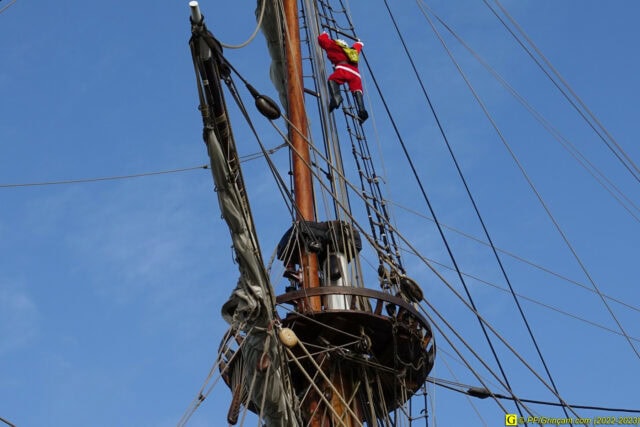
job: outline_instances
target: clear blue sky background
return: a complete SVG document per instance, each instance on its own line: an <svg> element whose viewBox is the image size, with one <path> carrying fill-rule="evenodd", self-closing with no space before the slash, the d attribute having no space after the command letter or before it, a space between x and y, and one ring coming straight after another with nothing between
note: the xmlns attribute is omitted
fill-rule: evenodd
<svg viewBox="0 0 640 427"><path fill-rule="evenodd" d="M226 328L218 312L237 279L228 233L220 217L209 171L200 170L132 179L78 184L12 187L19 184L115 176L194 167L207 163L188 42L188 1L84 2L19 0L0 14L0 399L0 416L19 426L174 426L197 392L216 355L218 343ZM580 283L590 285L479 110L413 1L393 8L497 246ZM519 105L456 45L454 50L511 145L602 292L639 307L638 272L639 222L596 183ZM636 163L640 161L638 27L639 3L633 0L504 1L505 5ZM352 2L353 17L367 55L442 222L474 236L482 237L443 145L393 33L382 0ZM640 362L623 337L525 300L524 307L562 395L571 403L638 409ZM437 12L630 198L639 205L638 185L507 35L481 1L429 1ZM516 291L612 330L618 329L596 295L506 256L505 264ZM367 69L364 82L372 117L364 126L372 141L379 140L389 178L390 199L426 214L424 202L406 182L407 173ZM274 207L280 200L260 159L245 172L267 260L289 220ZM470 282L481 310L539 371L540 366L508 295L474 280ZM407 266L434 305L490 360L475 320L426 269L409 256ZM200 2L210 28L224 43L241 43L254 30L254 1L205 1ZM504 281L484 246L447 231L463 271L504 287ZM256 87L277 99L268 79L268 58L261 34L247 49L227 52L231 62ZM401 210L396 213L412 240L430 259L451 264L431 224ZM441 425L482 425L465 399L445 390L436 390L436 418ZM223 426L228 391L220 385L193 418L193 426ZM525 398L551 399L502 347L515 390ZM477 384L455 359L441 337L442 349L433 376ZM629 335L640 338L639 311L610 303ZM504 417L491 401L475 401L487 425L502 425ZM242 155L259 151L239 119L234 124ZM266 145L275 146L282 142L264 123ZM458 287L455 276L442 270Z"/></svg>

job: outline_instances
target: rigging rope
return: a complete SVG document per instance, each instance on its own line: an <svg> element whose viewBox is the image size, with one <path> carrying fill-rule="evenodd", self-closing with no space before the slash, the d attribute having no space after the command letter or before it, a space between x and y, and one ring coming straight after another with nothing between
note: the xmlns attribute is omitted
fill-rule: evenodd
<svg viewBox="0 0 640 427"><path fill-rule="evenodd" d="M394 16L389 7L387 0L384 0L388 13L393 23L399 38L412 67L435 121L457 170L478 218L490 243L493 245L476 204L471 194L465 178L458 163L443 127L427 92L403 37L398 27ZM438 220L434 209L428 197L406 147L403 141L398 134L399 141L408 163L410 164L415 179L421 191L423 198L427 204L438 230L438 231L465 291L474 312L478 312L476 306L453 253L446 237ZM478 316L478 320L484 336L487 342L508 389L511 390L511 385L493 344L483 323ZM509 282L504 269L502 269L505 278L509 284ZM522 417L521 410L516 401L518 411ZM499 258L497 263L502 267Z"/></svg>
<svg viewBox="0 0 640 427"><path fill-rule="evenodd" d="M466 398L468 402L471 406L476 414L480 419L486 427L489 427L474 402L471 398L471 396L467 395ZM446 358L440 358L441 362L445 364L446 368L456 381L459 381L453 370L448 362ZM434 387L439 384L437 382L437 378L429 376L426 381L429 383L433 384ZM450 355L446 351L442 350L445 354ZM439 353L441 350L439 348Z"/></svg>
<svg viewBox="0 0 640 427"><path fill-rule="evenodd" d="M568 101L588 124L636 180L640 183L640 176L635 173L640 171L633 161L581 99L537 47L524 31L522 27L515 20L502 5L498 0L494 0L498 6L538 55L556 76L584 111L581 111L576 104L549 74L531 52L502 19L487 1L483 0L484 4L490 9L508 31L560 91ZM608 142L604 137L596 128L594 124L585 116L588 115L609 139ZM619 153L613 148L616 147Z"/></svg>
<svg viewBox="0 0 640 427"><path fill-rule="evenodd" d="M6 424L11 427L16 427L16 426L7 420L1 417L0 416L0 421Z"/></svg>
<svg viewBox="0 0 640 427"><path fill-rule="evenodd" d="M630 339L622 325L602 294L586 267L571 244L568 238L553 215L521 163L510 146L486 107L462 70L436 29L425 10L420 6L421 10L439 38L445 49L457 68L459 73L469 88L476 101L481 108L487 118L523 176L542 207L545 211L581 269L600 297L608 311L625 337L635 354L640 360L640 354ZM429 6L423 6L430 10Z"/></svg>
<svg viewBox="0 0 640 427"><path fill-rule="evenodd" d="M340 424L346 427L346 425L339 415L335 410L323 391L318 387L313 378L309 376L309 374L304 367L298 360L293 352L289 348L285 347L285 350L291 361L297 366L299 370L307 380L312 388L316 391L316 393L325 404L325 408L329 410ZM358 418L350 407L344 401L342 396L335 388L332 382L324 374L321 369L305 349L301 342L297 344L305 352L311 362L317 370L317 373L324 378L325 382L333 391L333 396L337 397L344 404L344 408L350 413L354 420L357 420Z"/></svg>
<svg viewBox="0 0 640 427"><path fill-rule="evenodd" d="M238 349L232 354L230 359L225 362L225 366L219 373L219 374L210 386L209 383L213 377L216 369L219 369L220 364L223 363L223 352L221 348L205 380L198 393L178 422L177 426L180 427L185 426L191 417L211 392L217 383L223 376L235 358L239 354L238 350L243 346L244 340L240 342ZM230 340L231 336L234 332L232 329L228 329L221 342L226 342ZM240 335L240 330L236 330L233 338L237 343L237 339Z"/></svg>
<svg viewBox="0 0 640 427"><path fill-rule="evenodd" d="M619 336L624 337L622 333L606 326L571 313L522 294L520 293L516 293L517 296L522 299L563 315L574 319L606 331ZM481 283L499 290L503 292L511 294L510 290L471 274L462 272L464 276L475 280ZM452 271L456 271L453 267L430 258L426 258L432 263ZM640 338L631 336L632 341L640 342ZM630 306L631 309L638 310L636 307ZM617 302L618 300L608 297L610 299ZM595 293L592 289L588 288L586 289Z"/></svg>
<svg viewBox="0 0 640 427"><path fill-rule="evenodd" d="M0 188L9 188L28 187L39 186L62 185L93 182L129 179L143 177L177 173L201 169L209 169L209 165L204 165L160 171L139 173L135 174L88 178L66 180L48 181L40 182L22 183L0 184Z"/></svg>
<svg viewBox="0 0 640 427"><path fill-rule="evenodd" d="M63 180L59 180L36 182L14 183L0 183L0 188L15 188L40 186L63 185L82 183L131 179L135 178L160 175L178 173L201 169L208 170L210 166L207 164L204 165L173 169L124 175L117 175L102 177L83 178ZM289 146L286 142L273 148L262 151L241 156L239 158L241 162L246 162L251 161L269 154L273 154L283 148Z"/></svg>
<svg viewBox="0 0 640 427"><path fill-rule="evenodd" d="M436 270L433 266L402 234L398 233L398 237L402 240L421 261L424 265L428 267L438 278L457 298L464 306L478 317L488 328L505 346L537 379L559 399L563 399L554 390L508 342L487 320L482 317L480 313L474 310L469 303L449 282L441 273ZM456 336L478 359L493 375L500 383L501 381L488 366L466 342L460 335L427 299L422 300L452 331ZM422 306L418 307L437 329L441 332L443 332ZM455 351L459 351L452 345ZM473 371L473 368L469 367Z"/></svg>
<svg viewBox="0 0 640 427"><path fill-rule="evenodd" d="M425 302L433 312L453 333L456 337L472 354L497 381L509 392L513 395L512 391L480 356L460 335L444 317L429 302L425 300ZM462 354L460 350L454 345L452 341L439 324L422 306L419 306L424 315L451 347L470 372L475 376L482 385L486 388L485 382L477 371L471 364ZM497 405L506 413L508 412L504 406L498 401L494 399ZM466 303L462 297L462 296L459 297Z"/></svg>
<svg viewBox="0 0 640 427"><path fill-rule="evenodd" d="M470 393L470 390L477 389L476 387L466 384L430 377L427 380L438 386L454 391L472 396L479 397L475 394ZM640 413L640 409L617 408L589 405L581 405L571 404L570 406L577 409L595 410L613 412ZM559 406L558 402L551 402L539 400L521 398L520 400L524 402L550 406ZM499 399L506 399L511 400L512 396L506 396L492 392L492 395Z"/></svg>
<svg viewBox="0 0 640 427"><path fill-rule="evenodd" d="M460 169L454 156L454 162L464 184L468 195L473 205L486 236L490 244L497 262L514 299L518 310L538 355L546 372L555 393L561 403L566 417L569 417L564 401L560 396L555 382L540 348L522 308L519 300L513 288L490 236ZM425 10L421 7L424 15L431 27L467 85L469 89L492 125L534 192L554 223L558 227L556 222L531 180L511 149L498 127L461 68L460 64L456 60ZM639 358L640 357L632 343L620 325L619 326ZM417 0L419 5L421 0ZM569 242L565 239L568 246Z"/></svg>
<svg viewBox="0 0 640 427"><path fill-rule="evenodd" d="M523 257L499 247L495 247L498 251L514 259L529 265L539 270L556 277L568 283L576 286L597 295L597 292L592 288L577 281L553 271L552 270L541 265L528 260ZM490 246L487 242L446 224L441 223L443 227L463 237L481 244L483 245ZM393 201L387 201L391 204L405 211L417 216L433 222L434 220L428 216ZM609 300L615 302L637 312L640 312L640 308L622 300L606 294L602 294ZM453 267L448 267L443 264L439 264L447 268L451 268ZM477 277L469 276L479 280ZM622 336L622 334L618 332L617 333Z"/></svg>
<svg viewBox="0 0 640 427"><path fill-rule="evenodd" d="M222 47L230 49L239 49L245 47L252 42L258 33L260 29L264 15L265 10L266 6L266 2L270 0L261 0L261 7L259 16L256 27L253 32L246 41L240 44L236 45L228 44L221 42Z"/></svg>
<svg viewBox="0 0 640 427"><path fill-rule="evenodd" d="M12 1L1 9L0 10L0 14L2 13L14 4L17 0L12 0Z"/></svg>
<svg viewBox="0 0 640 427"><path fill-rule="evenodd" d="M394 20L394 24L402 42L404 48L422 88L439 128L454 163L459 176L462 182L486 237L492 250L499 267L513 297L519 312L549 379L556 395L558 395L561 403L564 401L559 396L557 388L535 337L508 276L475 201L470 191L469 187L442 127L425 90L410 53ZM468 81L443 40L423 8L423 12L433 30L451 58L462 76L478 101L478 97ZM480 324L484 334L497 362L500 369L505 377L505 381L509 384L490 339L482 322ZM475 308L471 295L451 253L450 254L455 268L459 275L471 304ZM568 418L568 414L563 404L563 410ZM385 4L391 16L391 14L386 0ZM441 231L439 224L437 228ZM438 223L434 215L434 220Z"/></svg>
<svg viewBox="0 0 640 427"><path fill-rule="evenodd" d="M526 410L530 413L532 413L530 409L515 395L511 389L507 389L505 385L489 366L477 353L470 344L468 344L437 309L425 299L424 302L430 309L453 333L474 356L511 395L515 403L516 400ZM483 320L488 327L505 345L529 370L546 387L556 395L560 399L563 406L577 416L575 412L553 389L524 359L486 320ZM422 306L419 306L423 313L451 346L456 353L467 367L481 383L485 389L489 390L481 377L464 357L438 324ZM490 394L494 401L506 412L504 408L493 394ZM462 302L466 303L462 296L454 291Z"/></svg>
<svg viewBox="0 0 640 427"><path fill-rule="evenodd" d="M595 180L626 210L640 223L640 218L637 214L640 210L640 208L612 182L612 181L581 153L579 149L562 135L559 130L549 123L549 121L540 113L501 76L476 52L445 22L431 9L431 13L442 26L493 76L498 80L500 84L512 94L517 101L521 103L532 115ZM624 198L625 203L620 198ZM636 212L632 212L632 207Z"/></svg>

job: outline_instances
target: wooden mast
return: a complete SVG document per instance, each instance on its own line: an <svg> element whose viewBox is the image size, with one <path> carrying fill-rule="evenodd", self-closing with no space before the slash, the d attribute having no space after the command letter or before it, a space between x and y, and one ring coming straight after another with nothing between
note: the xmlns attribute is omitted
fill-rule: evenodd
<svg viewBox="0 0 640 427"><path fill-rule="evenodd" d="M307 134L307 121L303 96L302 62L301 55L298 16L297 0L284 0L284 4L287 34L286 33L287 83L288 115L291 123L289 127L289 136L292 147L292 156L295 200L299 221L315 221L315 215L312 178L310 166L311 162ZM300 257L300 262L303 272L303 279L302 283L304 288L312 288L319 287L318 262L316 254L308 252L302 246ZM321 300L318 296L309 298L309 307L305 307L306 310L315 311L321 311Z"/></svg>
<svg viewBox="0 0 640 427"><path fill-rule="evenodd" d="M292 147L292 155L295 201L298 211L298 221L315 221L314 199L310 157L307 134L308 124L304 105L303 92L302 65L299 30L299 13L297 0L284 0L284 9L287 33L285 45L286 52L288 113L290 122L289 135ZM302 246L300 257L300 261L303 271L303 288L307 289L320 287L317 254L306 251ZM309 414L313 414L308 421L310 427L329 427L331 416L327 417L320 408L320 398L313 391L308 397L306 405ZM331 405L337 418L334 422L340 422L347 427L351 427L354 421L337 394L332 394ZM339 395L346 396L344 392L351 389L351 384L344 384L345 379L342 375L332 372L330 380ZM308 306L301 307L302 311L320 312L322 308L321 297L313 296L308 299Z"/></svg>
<svg viewBox="0 0 640 427"><path fill-rule="evenodd" d="M312 176L310 168L310 152L308 144L308 124L304 104L303 93L304 83L302 77L302 64L300 42L297 0L283 0L286 25L286 40L285 44L287 71L287 80L288 115L291 123L289 127L289 136L292 147L292 157L294 184L294 196L297 209L297 220L302 221L315 221L315 215ZM319 287L318 262L316 254L308 252L301 244L300 262L303 273L302 286L306 289ZM313 391L307 398L305 405L309 414L314 414L308 421L309 427L328 427L328 421L321 416L323 411L319 409L320 399ZM320 312L322 308L320 296L311 297L299 308L303 311Z"/></svg>

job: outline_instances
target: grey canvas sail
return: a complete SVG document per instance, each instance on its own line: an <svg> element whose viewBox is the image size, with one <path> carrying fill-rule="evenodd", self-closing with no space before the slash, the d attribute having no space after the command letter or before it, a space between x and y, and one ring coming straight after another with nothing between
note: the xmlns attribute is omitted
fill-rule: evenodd
<svg viewBox="0 0 640 427"><path fill-rule="evenodd" d="M237 388L234 398L238 400L235 405L252 405L258 408L268 426L281 427L298 425L291 405L294 400L286 388L281 368L281 352L274 325L275 318L273 309L275 302L272 289L261 255L239 165L239 161L232 132L226 118L226 109L220 85L220 77L225 71L221 49L204 24L202 16L197 11L193 11L191 44L198 83L204 126L203 134L210 161L212 174L222 216L228 226L240 275L235 288L222 308L222 317L229 323L234 334L242 333L241 352L239 350L233 362L226 365L223 374L233 388ZM250 377L250 388L244 383L234 384L234 378ZM232 408L228 416L230 422L236 417ZM207 85L202 85L202 80L211 79ZM192 2L192 9L197 8L197 2Z"/></svg>
<svg viewBox="0 0 640 427"><path fill-rule="evenodd" d="M256 18L264 36L266 41L268 50L272 60L269 73L272 82L278 93L280 101L286 112L288 108L286 89L286 82L285 69L286 65L284 45L284 17L281 9L277 6L281 3L265 0L258 0L256 7Z"/></svg>

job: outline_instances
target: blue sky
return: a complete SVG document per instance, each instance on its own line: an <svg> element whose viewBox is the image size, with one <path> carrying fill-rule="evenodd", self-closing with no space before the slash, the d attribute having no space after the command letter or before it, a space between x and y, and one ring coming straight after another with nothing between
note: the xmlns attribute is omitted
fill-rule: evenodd
<svg viewBox="0 0 640 427"><path fill-rule="evenodd" d="M218 312L237 280L229 236L220 215L209 171L199 169L139 178L62 185L18 186L11 185L126 175L197 167L209 163L201 137L201 122L189 49L188 2L38 2L19 0L0 14L0 306L0 416L19 426L171 426L177 423L206 376L226 327ZM496 245L573 281L590 285L475 102L413 2L392 6ZM637 275L639 224L470 57L452 42L452 48L509 143L602 292L637 308L640 304ZM506 7L634 161L640 159L637 98L640 92L636 18L640 8L636 1L569 0L562 2L503 1ZM436 128L391 28L382 0L351 3L353 17L367 57L417 165L441 222L479 238L482 234ZM526 300L523 304L561 393L569 403L636 409L640 363L624 338ZM481 1L433 1L428 4L631 199L638 205L638 184L507 35ZM407 212L407 208L428 214L409 177L367 69L363 72L371 118L364 128L383 154L390 198L402 207L394 211L401 228L429 259L451 264L431 223ZM617 327L596 295L506 255L503 260L517 292L613 330ZM266 260L289 223L277 207L279 197L262 160L253 160L245 172ZM540 370L540 366L508 295L478 281L469 280L481 311ZM475 320L415 257L407 256L407 265L431 302L490 360ZM225 43L238 44L254 30L254 2L204 1L200 2L210 29ZM445 232L465 273L505 286L485 246L451 231ZM247 49L227 51L229 60L258 89L277 99L268 79L268 58L261 34ZM445 390L435 390L437 421L448 425L482 425L465 399ZM194 426L220 425L228 392L220 385L191 420ZM526 398L550 400L538 384L502 349L516 391ZM433 376L476 384L440 337L442 348ZM640 337L638 310L611 302L611 306L630 336ZM242 156L259 150L239 117L233 125ZM501 425L504 416L492 402L475 401L487 424ZM269 147L282 142L265 122L259 124ZM460 290L455 277L445 269L443 273ZM286 154L278 152L277 161L286 165Z"/></svg>

